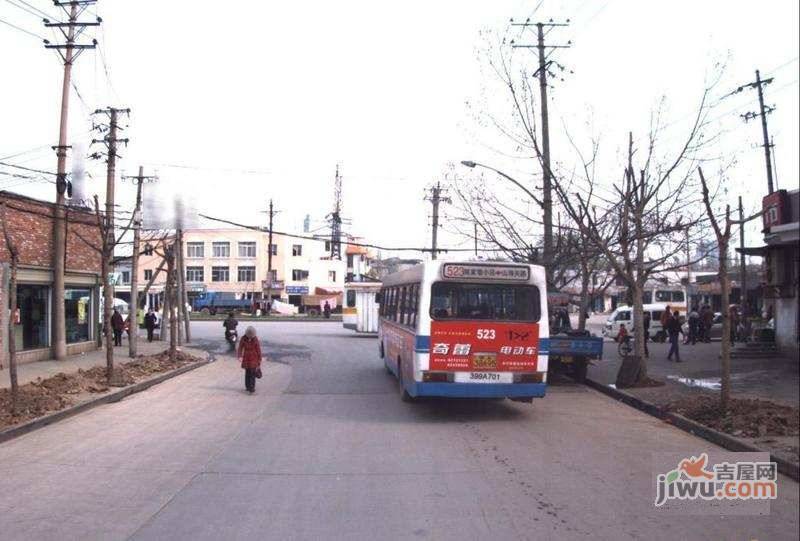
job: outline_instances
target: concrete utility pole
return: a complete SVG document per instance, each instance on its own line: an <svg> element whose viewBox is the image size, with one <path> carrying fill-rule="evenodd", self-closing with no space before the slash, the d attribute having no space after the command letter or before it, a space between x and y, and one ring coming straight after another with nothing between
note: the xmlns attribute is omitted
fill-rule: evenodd
<svg viewBox="0 0 800 541"><path fill-rule="evenodd" d="M53 320L52 344L53 354L56 360L65 360L66 354L65 302L64 294L65 284L66 241L65 203L68 186L66 167L68 126L68 114L72 66L82 51L95 48L96 40L89 44L77 44L76 40L87 27L99 26L100 22L78 22L78 18L88 6L94 4L97 0L63 1L54 0L54 4L64 10L67 16L67 22L54 22L44 19L45 27L58 29L65 38L65 44L53 44L45 39L45 48L55 50L61 55L64 65L62 86L59 137L58 145L54 147L57 155L56 200L54 215L53 250L53 287L52 294Z"/></svg>
<svg viewBox="0 0 800 541"><path fill-rule="evenodd" d="M268 252L267 256L268 260L268 266L267 281L268 285L267 302L271 304L272 300L272 287L273 283L272 268L272 262L273 252L272 248L273 244L273 219L274 215L273 200L270 198L268 214L269 215L268 232ZM267 311L266 316L270 315ZM266 311L266 304L265 304L264 307Z"/></svg>
<svg viewBox="0 0 800 541"><path fill-rule="evenodd" d="M572 45L569 41L567 45L546 45L544 41L544 27L561 27L568 26L568 22L564 23L549 22L545 23L530 23L528 19L523 23L514 23L512 18L511 25L525 28L536 25L537 37L537 45L516 44L512 41L512 48L534 48L538 50L538 68L534 76L538 75L539 81L541 108L541 156L543 180L543 194L542 199L544 235L543 244L543 258L547 275L548 284L552 284L552 274L551 263L554 257L553 250L552 188L552 174L550 154L549 120L547 90L547 75L555 76L549 69L554 64L563 71L564 67L551 60L547 61L548 49L568 48Z"/></svg>
<svg viewBox="0 0 800 541"><path fill-rule="evenodd" d="M114 352L113 336L111 324L111 319L113 303L113 288L109 279L116 242L114 210L115 204L115 184L117 149L118 142L128 143L128 139L117 139L119 113L129 113L129 109L108 108L103 110L96 110L94 114L105 114L109 116L108 134L102 139L93 139L92 144L103 143L107 148L107 176L105 212L104 220L105 224L102 231L105 235L102 252L103 262L103 287L104 301L103 320L106 333L106 347L107 375L109 382L113 379Z"/></svg>
<svg viewBox="0 0 800 541"><path fill-rule="evenodd" d="M439 206L441 202L451 203L450 198L442 196L442 189L438 181L431 189L431 196L426 200L430 200L433 208L432 213L432 243L431 252L433 260L437 259L438 249L438 244L439 212Z"/></svg>
<svg viewBox="0 0 800 541"><path fill-rule="evenodd" d="M188 294L186 286L185 249L184 244L183 229L179 228L176 233L177 239L177 251L176 255L177 273L177 287L178 309L179 318L183 321L183 327L179 331L178 338L179 344L184 337L187 344L191 341L190 322L187 306L188 302Z"/></svg>
<svg viewBox="0 0 800 541"><path fill-rule="evenodd" d="M744 318L748 318L749 312L747 297L747 286L746 263L746 256L744 252L745 248L745 225L744 218L742 197L738 196L738 209L740 225L739 235L740 239L740 304L742 307L742 315Z"/></svg>
<svg viewBox="0 0 800 541"><path fill-rule="evenodd" d="M136 203L133 220L134 234L131 262L131 305L133 317L131 323L132 327L129 337L129 356L134 359L137 355L138 337L138 319L139 303L138 298L139 294L138 287L138 266L140 251L141 249L140 244L142 220L142 197L143 183L147 181L154 181L158 177L152 176L144 176L143 171L143 167L139 166L138 176L121 177L124 179L131 179L136 183L137 187Z"/></svg>
<svg viewBox="0 0 800 541"><path fill-rule="evenodd" d="M772 165L771 146L768 130L766 116L775 110L775 108L764 104L763 87L773 82L775 78L769 78L762 81L759 70L756 70L756 81L738 87L732 94L738 93L748 88L756 88L759 102L759 113L750 112L740 115L746 122L757 117L761 118L763 142L766 164L768 188L768 193L772 194L775 190Z"/></svg>

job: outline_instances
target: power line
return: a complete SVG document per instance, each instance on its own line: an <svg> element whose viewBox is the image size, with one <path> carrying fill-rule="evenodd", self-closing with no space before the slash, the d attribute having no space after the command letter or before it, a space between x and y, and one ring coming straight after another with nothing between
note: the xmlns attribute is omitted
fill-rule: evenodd
<svg viewBox="0 0 800 541"><path fill-rule="evenodd" d="M41 40L46 41L42 36L34 33L18 26L2 19L0 19L0 23L2 23L6 25L19 31Z"/></svg>
<svg viewBox="0 0 800 541"><path fill-rule="evenodd" d="M50 18L50 19L54 18L54 17L26 1L27 0L15 0L21 4L23 4L32 10L33 10L42 16L46 18Z"/></svg>
<svg viewBox="0 0 800 541"><path fill-rule="evenodd" d="M22 166L0 161L0 165L16 168L32 172L51 175L57 176L57 173L49 171L41 170Z"/></svg>

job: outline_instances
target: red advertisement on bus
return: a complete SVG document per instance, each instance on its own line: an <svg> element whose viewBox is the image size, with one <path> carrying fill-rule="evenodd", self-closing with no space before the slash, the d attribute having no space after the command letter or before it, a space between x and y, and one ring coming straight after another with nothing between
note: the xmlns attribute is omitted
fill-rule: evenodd
<svg viewBox="0 0 800 541"><path fill-rule="evenodd" d="M539 325L534 323L484 321L431 321L430 353L430 371L491 371L536 372L539 349Z"/></svg>

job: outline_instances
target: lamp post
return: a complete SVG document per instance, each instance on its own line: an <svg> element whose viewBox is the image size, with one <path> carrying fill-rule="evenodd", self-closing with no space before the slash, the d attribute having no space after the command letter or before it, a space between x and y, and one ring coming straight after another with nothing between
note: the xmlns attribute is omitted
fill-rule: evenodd
<svg viewBox="0 0 800 541"><path fill-rule="evenodd" d="M511 182L522 190L542 208L544 205L541 199L535 195L527 188L517 180L503 172L490 166L476 162L467 160L462 160L461 164L467 167L472 168L480 167L491 171L510 181Z"/></svg>

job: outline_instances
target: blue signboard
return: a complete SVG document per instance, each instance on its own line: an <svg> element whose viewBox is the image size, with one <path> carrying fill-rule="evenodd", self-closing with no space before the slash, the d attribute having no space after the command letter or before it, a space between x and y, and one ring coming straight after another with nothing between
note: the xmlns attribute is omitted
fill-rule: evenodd
<svg viewBox="0 0 800 541"><path fill-rule="evenodd" d="M308 294L309 291L308 286L286 286L285 290L287 294L296 295L303 295Z"/></svg>

